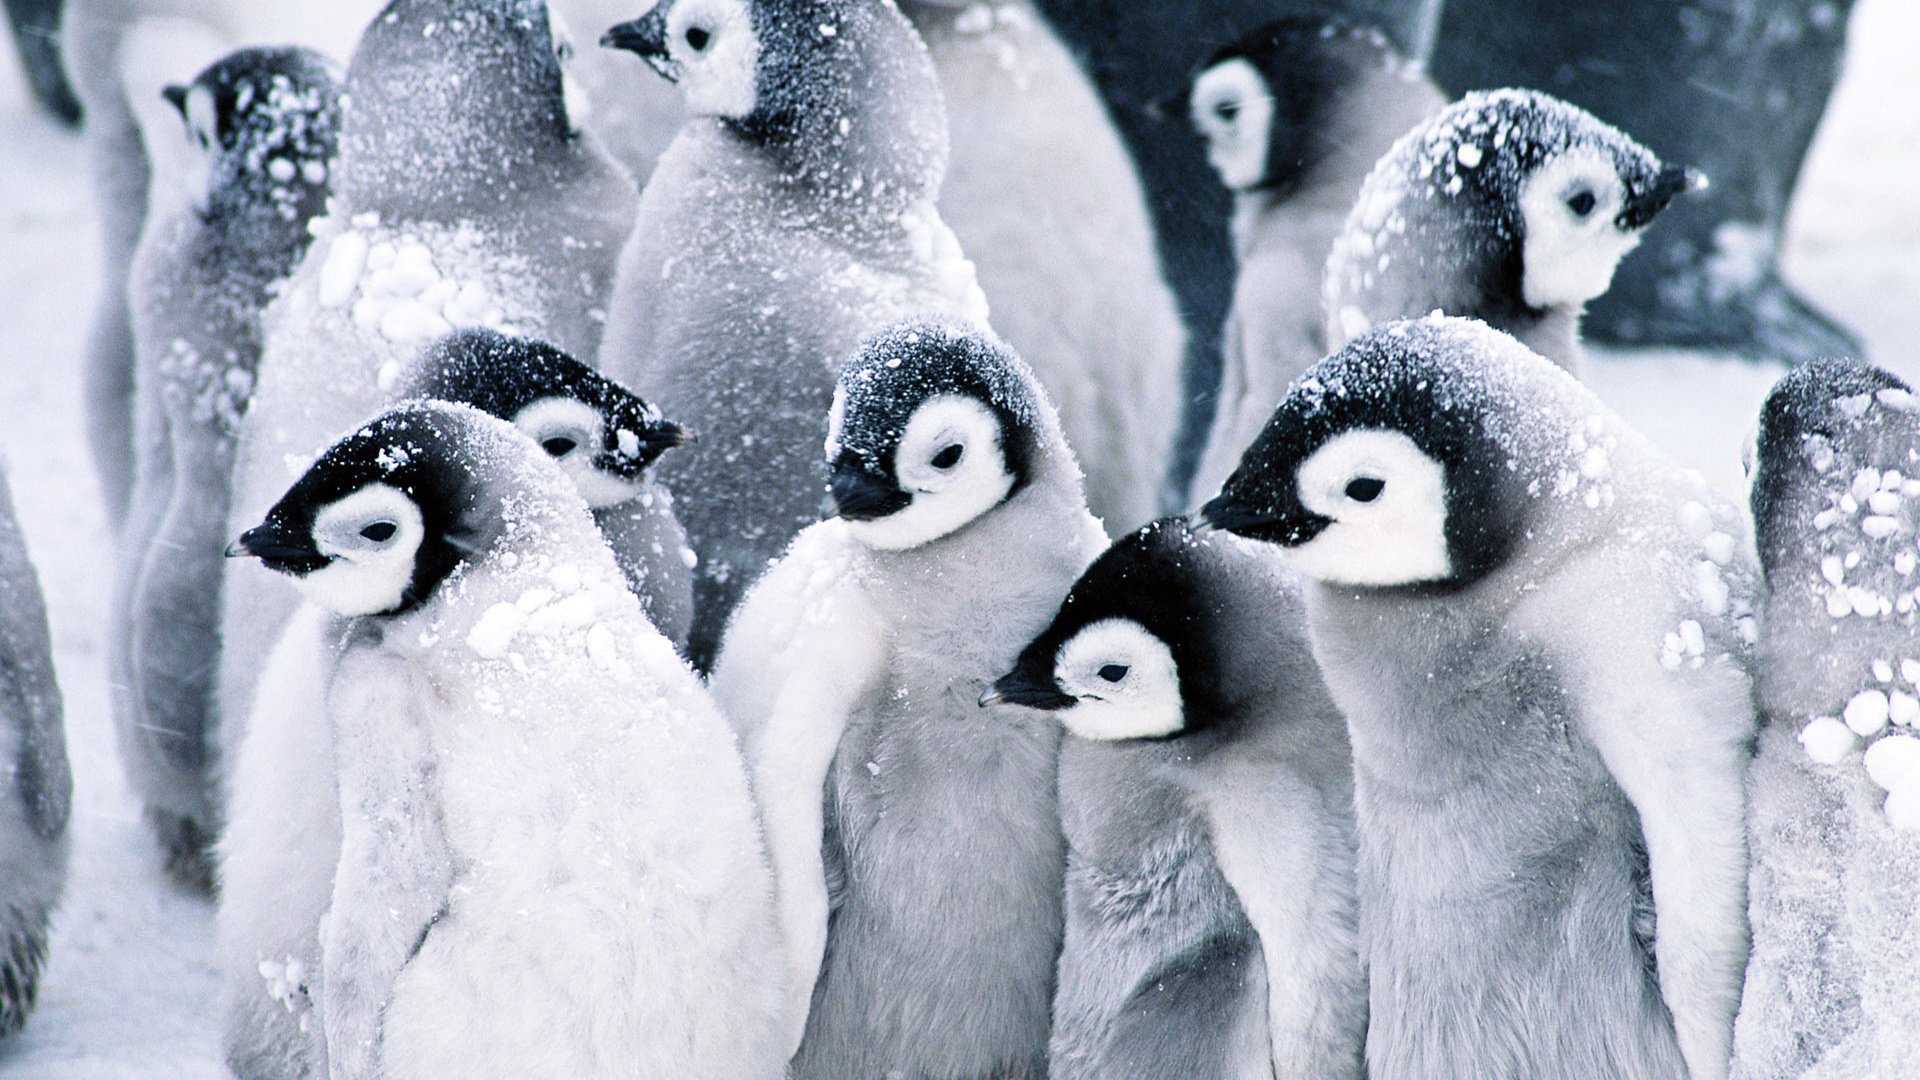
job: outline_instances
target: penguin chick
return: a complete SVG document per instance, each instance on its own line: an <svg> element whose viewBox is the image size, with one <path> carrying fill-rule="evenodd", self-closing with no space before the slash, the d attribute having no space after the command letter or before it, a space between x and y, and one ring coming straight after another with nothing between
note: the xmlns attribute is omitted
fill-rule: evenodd
<svg viewBox="0 0 1920 1080"><path fill-rule="evenodd" d="M1058 1080L1111 1077L1361 1076L1367 993L1356 945L1352 774L1344 721L1326 692L1308 646L1299 583L1254 543L1221 534L1197 541L1184 521L1167 518L1122 539L1097 560L1072 588L1054 621L984 699L1053 710L1065 727L1059 786L1068 857L1065 936L1055 1000L1050 1075Z"/></svg>
<svg viewBox="0 0 1920 1080"><path fill-rule="evenodd" d="M1375 329L1303 375L1200 521L1275 545L1291 566L1316 582L1306 597L1314 653L1349 726L1355 762L1361 945L1370 973L1368 1065L1376 1077L1487 1076L1724 1077L1747 947L1744 776L1755 726L1750 673L1755 565L1739 514L1697 475L1671 464L1574 380L1510 338L1476 322L1436 316Z"/></svg>
<svg viewBox="0 0 1920 1080"><path fill-rule="evenodd" d="M169 132L149 132L148 143L178 142L180 153L154 155L155 165L186 161L186 177L155 171L154 192L176 190L181 200L167 208L156 201L135 257L130 287L137 361L135 376L135 476L117 558L113 639L115 717L124 768L164 846L167 864L176 877L205 890L213 885L209 845L219 829L214 710L225 533L237 436L262 350L261 316L277 283L290 273L311 241L308 225L324 208L339 122L340 72L330 61L307 49L241 49L200 72L190 83L167 88Z"/></svg>
<svg viewBox="0 0 1920 1080"><path fill-rule="evenodd" d="M629 179L567 116L562 75L542 0L393 0L364 33L347 73L348 98L330 212L315 223L313 246L265 316L267 343L237 449L230 532L255 524L289 482L289 462L303 462L389 401L400 373L430 342L457 327L480 325L538 338L591 363L620 244L631 224L636 195ZM265 656L293 609L295 596L282 580L230 571L222 601L223 637L219 691L224 746L229 750L248 712Z"/></svg>
<svg viewBox="0 0 1920 1080"><path fill-rule="evenodd" d="M56 680L44 598L17 519L5 475L0 473L0 737L6 758L0 773L0 1041L20 1029L33 1008L47 951L49 920L61 894L67 872L72 785L66 749L61 690Z"/></svg>
<svg viewBox="0 0 1920 1080"><path fill-rule="evenodd" d="M394 408L329 448L231 552L258 557L348 624L325 698L343 811L342 847L323 935L326 1050L333 1078L510 1075L780 1077L785 989L768 872L744 772L725 721L664 638L648 625L571 482L542 449L503 423L464 406L416 402Z"/></svg>
<svg viewBox="0 0 1920 1080"><path fill-rule="evenodd" d="M1220 181L1234 194L1233 238L1239 268L1223 340L1223 363L1214 419L1190 490L1201 498L1216 493L1296 376L1328 352L1321 286L1330 252L1369 170L1403 133L1444 106L1446 100L1418 66L1403 58L1379 31L1340 19L1304 14L1275 19L1215 52L1193 81L1186 97L1193 126L1206 141L1208 159Z"/></svg>
<svg viewBox="0 0 1920 1080"><path fill-rule="evenodd" d="M934 206L946 162L947 136L940 91L924 47L894 5L884 0L665 0L641 19L610 29L602 43L634 52L681 87L693 117L662 158L644 194L633 234L624 252L601 355L602 367L616 380L650 388L663 407L701 433L701 443L662 468L699 561L690 652L699 667L711 664L732 605L816 512L819 419L828 408L838 367L865 338L901 318L948 315L984 325L987 309L971 268Z"/></svg>
<svg viewBox="0 0 1920 1080"><path fill-rule="evenodd" d="M866 342L841 371L826 444L835 517L804 530L737 610L713 675L714 695L742 735L772 856L800 1031L793 1075L803 1080L884 1075L1016 1078L1045 1077L1050 1004L1060 943L1063 852L1055 784L1059 731L1048 719L1009 705L980 710L975 701L1046 623L1074 578L1106 542L1084 505L1079 472L1049 402L1026 366L993 339L954 324L922 322L895 325Z"/></svg>
<svg viewBox="0 0 1920 1080"><path fill-rule="evenodd" d="M1764 724L1749 781L1753 948L1735 1036L1734 1074L1743 1077L1896 1075L1920 1052L1920 1014L1910 994L1920 916L1920 638L1920 402L1906 384L1883 370L1852 362L1824 361L1793 371L1776 386L1761 412L1752 498L1759 552L1767 583L1758 684Z"/></svg>
<svg viewBox="0 0 1920 1080"><path fill-rule="evenodd" d="M1500 90L1470 94L1401 137L1369 174L1325 268L1325 296L1328 344L1336 350L1377 323L1439 311L1485 321L1577 375L1582 361L1578 334L1583 305L1606 291L1616 267L1673 197L1705 182L1685 166L1664 163L1631 138L1572 105L1531 90Z"/></svg>

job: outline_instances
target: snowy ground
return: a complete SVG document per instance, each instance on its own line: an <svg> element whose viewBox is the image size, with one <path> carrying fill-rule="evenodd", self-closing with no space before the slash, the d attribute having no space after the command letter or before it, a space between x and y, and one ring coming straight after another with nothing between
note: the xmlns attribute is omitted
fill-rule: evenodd
<svg viewBox="0 0 1920 1080"><path fill-rule="evenodd" d="M210 906L167 884L118 769L107 711L102 639L110 575L108 540L87 458L81 418L80 357L96 271L95 239L80 142L31 112L9 48L0 59L0 366L0 442L49 602L76 783L73 866L38 1012L20 1037L0 1049L0 1075L10 1078L211 1078L221 1076ZM1794 217L1786 263L1791 277L1866 338L1873 360L1920 381L1920 137L1920 74L1907 50L1920 33L1920 5L1907 0L1862 0L1853 19L1854 54L1814 153ZM1601 359L1592 380L1613 403L1657 440L1734 490L1740 486L1739 452L1776 369L1689 355L1630 354Z"/></svg>

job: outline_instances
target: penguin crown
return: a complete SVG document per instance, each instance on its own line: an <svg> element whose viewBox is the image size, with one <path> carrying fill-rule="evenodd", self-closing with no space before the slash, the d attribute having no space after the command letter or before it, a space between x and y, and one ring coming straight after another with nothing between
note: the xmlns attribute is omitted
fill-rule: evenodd
<svg viewBox="0 0 1920 1080"><path fill-rule="evenodd" d="M941 322L901 323L868 339L842 369L829 418L826 458L831 472L829 491L836 515L849 522L856 536L872 546L895 551L918 546L957 530L1018 493L1029 482L1040 447L1037 433L1039 398L1030 371L1001 344L979 332Z"/></svg>
<svg viewBox="0 0 1920 1080"><path fill-rule="evenodd" d="M165 87L162 95L179 112L190 143L211 161L210 197L264 197L290 219L317 192L325 194L330 160L336 148L341 116L342 73L330 60L310 50L295 48L257 48L235 51L197 74L190 83Z"/></svg>

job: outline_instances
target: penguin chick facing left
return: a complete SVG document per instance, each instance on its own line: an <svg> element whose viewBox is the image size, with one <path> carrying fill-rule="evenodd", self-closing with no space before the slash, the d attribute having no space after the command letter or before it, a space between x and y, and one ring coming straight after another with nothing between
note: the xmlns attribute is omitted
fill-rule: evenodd
<svg viewBox="0 0 1920 1080"><path fill-rule="evenodd" d="M1118 541L1077 580L1055 619L984 699L1052 710L1069 732L1061 751L1060 802L1068 853L1065 935L1055 999L1049 1075L1056 1080L1090 1080L1123 1076L1231 1079L1250 1076L1359 1077L1366 1020L1366 982L1357 952L1351 763L1343 718L1327 694L1308 646L1300 583L1256 543L1221 534L1197 540L1181 519L1164 519Z"/></svg>
<svg viewBox="0 0 1920 1080"><path fill-rule="evenodd" d="M122 760L176 876L205 890L213 884L209 845L219 830L214 710L224 549L236 442L263 346L262 313L311 240L308 223L324 210L339 124L341 71L329 60L306 49L239 50L166 92L168 130L147 132L148 144L180 143L179 154L155 154L154 204L134 258L130 287L135 349L135 469L126 521L119 538L113 623L114 711Z"/></svg>
<svg viewBox="0 0 1920 1080"><path fill-rule="evenodd" d="M1696 474L1672 464L1571 377L1505 335L1474 321L1434 316L1373 330L1302 376L1200 522L1272 544L1306 578L1310 637L1329 689L1347 719L1355 766L1361 944L1370 974L1368 1066L1375 1078L1462 1076L1724 1077L1748 945L1744 779L1755 727L1751 672L1757 573L1742 515Z"/></svg>
<svg viewBox="0 0 1920 1080"><path fill-rule="evenodd" d="M646 622L574 486L541 448L502 422L465 406L413 402L390 410L330 448L232 549L291 577L310 601L348 620L326 697L342 811L342 847L322 939L326 1050L332 1077L568 1076L781 1077L785 988L769 878L745 775L725 721L666 640Z"/></svg>
<svg viewBox="0 0 1920 1080"><path fill-rule="evenodd" d="M1048 621L1075 577L1106 544L1050 403L1027 367L991 337L952 324L921 322L895 325L867 341L842 369L828 425L834 518L806 529L749 594L733 618L711 682L717 699L742 736L773 858L796 1006L794 1076L806 1080L893 1075L1023 1079L1045 1077L1064 862L1055 780L1060 729L1045 717L1010 705L981 710L976 700Z"/></svg>
<svg viewBox="0 0 1920 1080"><path fill-rule="evenodd" d="M1574 106L1540 92L1510 89L1469 94L1405 134L1370 172L1327 263L1324 285L1329 349L1336 350L1377 324L1436 311L1482 320L1577 375L1583 362L1578 327L1585 304L1608 290L1614 270L1672 198L1706 181L1685 166L1663 162L1632 138Z"/></svg>

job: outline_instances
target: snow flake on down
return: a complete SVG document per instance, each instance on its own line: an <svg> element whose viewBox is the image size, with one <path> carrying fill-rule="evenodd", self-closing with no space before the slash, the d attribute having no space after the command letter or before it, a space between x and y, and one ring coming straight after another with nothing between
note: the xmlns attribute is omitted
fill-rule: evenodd
<svg viewBox="0 0 1920 1080"><path fill-rule="evenodd" d="M1696 620L1689 619L1681 622L1675 632L1665 635L1660 663L1668 670L1678 670L1684 666L1697 669L1703 666L1705 661L1705 638L1703 626Z"/></svg>
<svg viewBox="0 0 1920 1080"><path fill-rule="evenodd" d="M1799 740L1811 760L1823 765L1838 765L1856 747L1856 737L1846 724L1831 717L1819 717L1809 722L1801 731Z"/></svg>
<svg viewBox="0 0 1920 1080"><path fill-rule="evenodd" d="M306 1016L310 1008L310 1001L306 970L300 958L289 955L284 960L262 959L257 968L268 997L278 1003L289 1013L301 1015L302 1031L306 1029Z"/></svg>
<svg viewBox="0 0 1920 1080"><path fill-rule="evenodd" d="M1854 733L1863 737L1871 737L1884 730L1890 721L1891 707L1887 694L1876 688L1857 693L1849 702L1844 711L1844 718L1847 725Z"/></svg>
<svg viewBox="0 0 1920 1080"><path fill-rule="evenodd" d="M323 308L348 309L354 324L402 347L422 343L460 326L488 326L504 329L505 311L487 286L478 280L462 280L421 237L379 228L377 216L355 216L350 229L332 233L318 279L317 301ZM455 247L475 248L480 240L467 229L450 237Z"/></svg>

